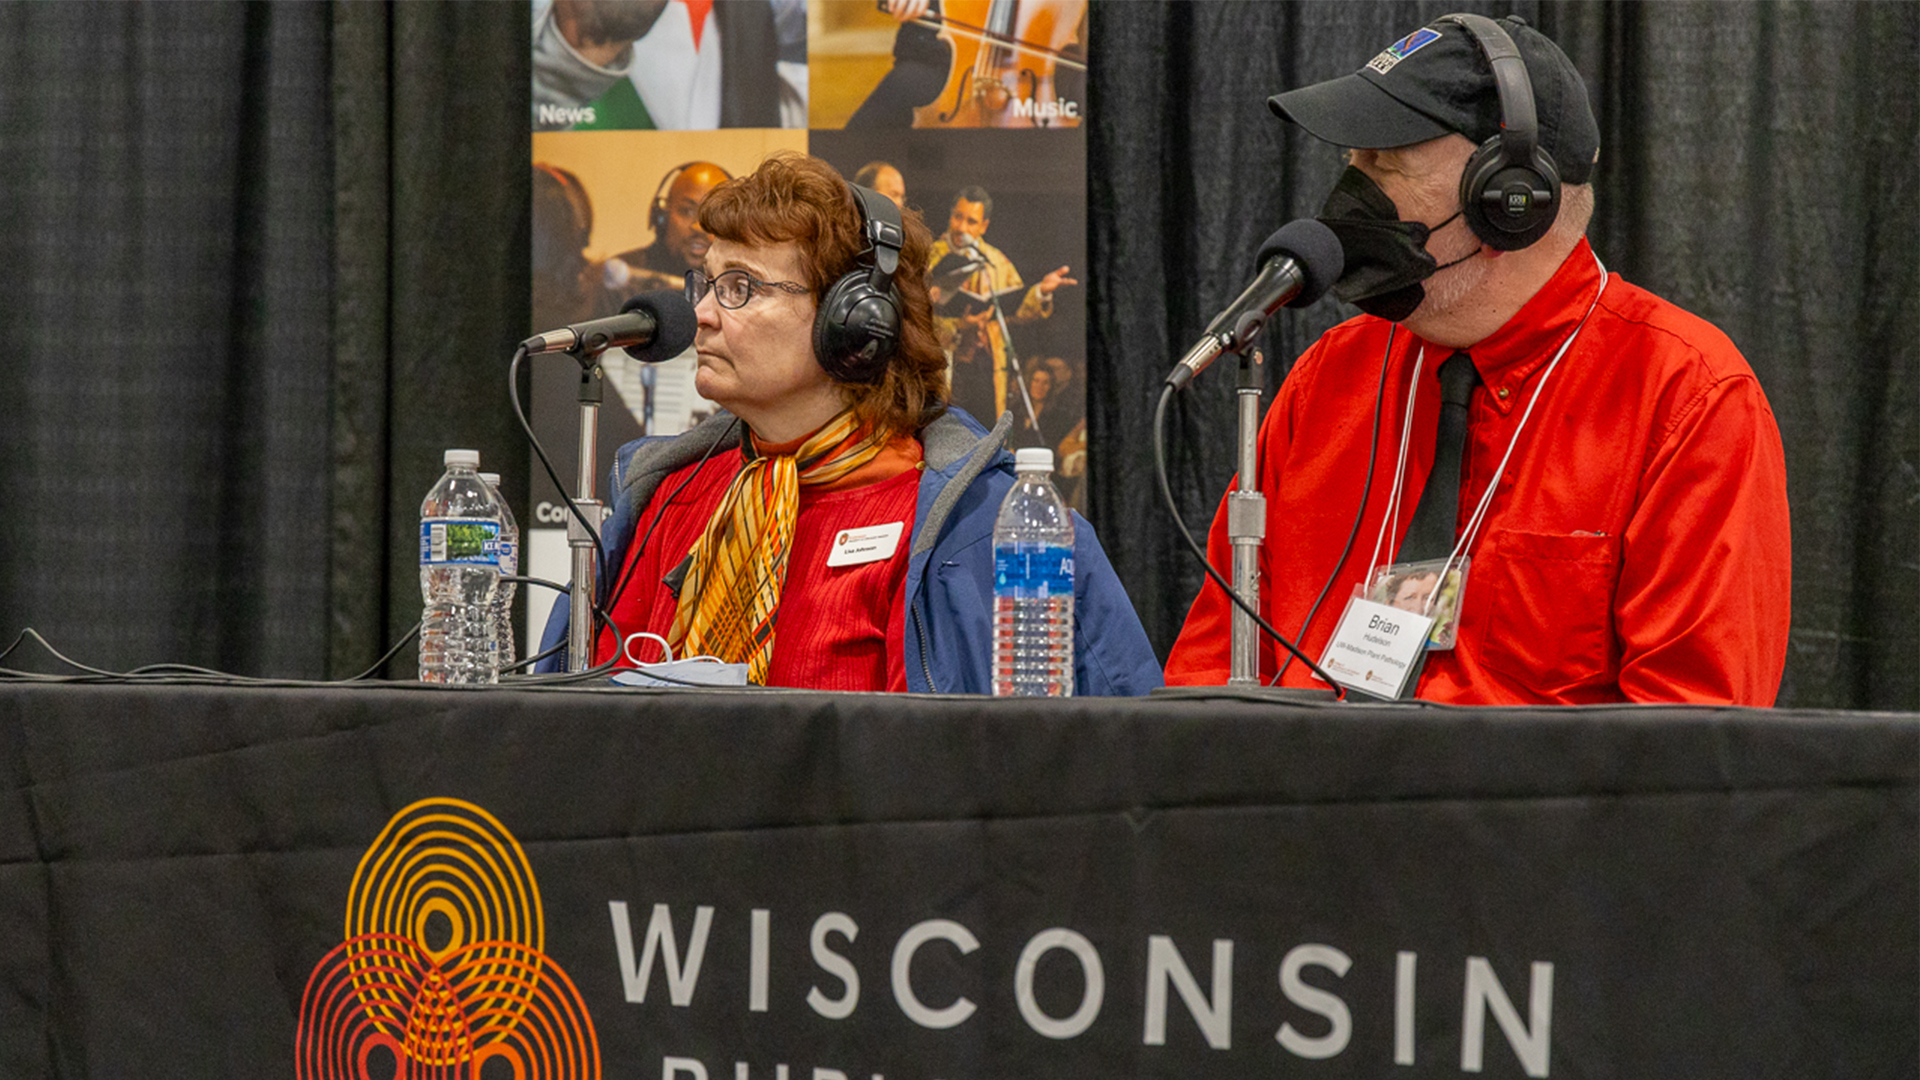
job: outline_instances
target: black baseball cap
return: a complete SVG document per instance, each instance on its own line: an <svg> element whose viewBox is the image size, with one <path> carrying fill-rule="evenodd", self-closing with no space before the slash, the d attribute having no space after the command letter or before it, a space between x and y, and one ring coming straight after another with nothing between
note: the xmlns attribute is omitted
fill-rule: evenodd
<svg viewBox="0 0 1920 1080"><path fill-rule="evenodd" d="M1442 18L1388 46L1356 73L1275 95L1267 100L1272 111L1322 140L1343 147L1378 149L1409 145L1456 132L1479 145L1501 133L1501 107L1491 65L1467 28ZM1529 75L1536 108L1539 146L1551 155L1563 183L1587 183L1598 155L1599 134L1581 75L1557 45L1515 15L1498 21L1516 45Z"/></svg>

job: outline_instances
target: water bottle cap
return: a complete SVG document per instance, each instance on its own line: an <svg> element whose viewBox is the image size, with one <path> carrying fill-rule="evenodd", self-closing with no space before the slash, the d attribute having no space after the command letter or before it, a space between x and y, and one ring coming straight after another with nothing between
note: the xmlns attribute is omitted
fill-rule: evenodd
<svg viewBox="0 0 1920 1080"><path fill-rule="evenodd" d="M1033 471L1051 471L1053 467L1053 450L1046 448L1020 448L1015 452L1016 470L1020 472Z"/></svg>
<svg viewBox="0 0 1920 1080"><path fill-rule="evenodd" d="M443 464L447 466L461 465L470 468L477 468L480 458L478 450L468 449L447 449L443 456Z"/></svg>
<svg viewBox="0 0 1920 1080"><path fill-rule="evenodd" d="M497 489L500 482L500 474L489 472L483 472L478 474L479 478L488 485Z"/></svg>

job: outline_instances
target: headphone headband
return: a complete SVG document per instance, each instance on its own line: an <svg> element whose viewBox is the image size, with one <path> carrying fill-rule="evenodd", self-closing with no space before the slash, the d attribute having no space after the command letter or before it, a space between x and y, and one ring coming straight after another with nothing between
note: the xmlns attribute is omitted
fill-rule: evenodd
<svg viewBox="0 0 1920 1080"><path fill-rule="evenodd" d="M1480 14L1458 13L1436 21L1462 26L1489 62L1501 111L1500 133L1479 146L1464 168L1461 181L1462 209L1470 227L1485 244L1498 250L1518 250L1539 241L1550 229L1558 213L1560 183L1555 162L1539 145L1538 116L1529 72L1515 41L1497 22Z"/></svg>
<svg viewBox="0 0 1920 1080"><path fill-rule="evenodd" d="M1463 13L1449 16L1443 20L1462 26L1476 41L1489 62L1494 79L1502 116L1502 141L1513 161L1530 162L1538 140L1537 114L1529 74L1516 44L1497 22L1483 15Z"/></svg>
<svg viewBox="0 0 1920 1080"><path fill-rule="evenodd" d="M863 231L874 262L869 281L875 289L885 291L891 287L892 279L898 268L900 253L904 245L904 228L898 206L888 198L858 184L848 184L862 213Z"/></svg>
<svg viewBox="0 0 1920 1080"><path fill-rule="evenodd" d="M901 303L894 281L904 243L904 227L898 206L886 197L857 184L847 184L862 218L861 230L867 246L857 257L856 265L828 288L819 305L814 328L815 358L829 375L840 382L857 384L878 382L897 347L901 324Z"/></svg>

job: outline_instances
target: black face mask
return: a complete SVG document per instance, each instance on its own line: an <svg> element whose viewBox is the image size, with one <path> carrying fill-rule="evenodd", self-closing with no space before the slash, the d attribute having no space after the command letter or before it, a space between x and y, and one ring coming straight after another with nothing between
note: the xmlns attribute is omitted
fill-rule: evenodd
<svg viewBox="0 0 1920 1080"><path fill-rule="evenodd" d="M1395 323L1410 316L1426 298L1422 282L1442 268L1424 246L1434 230L1421 223L1400 220L1392 200L1364 173L1349 165L1326 200L1318 219L1332 230L1343 246L1346 269L1332 288L1336 296L1368 313ZM1445 265L1451 266L1478 253L1479 249ZM1443 227L1459 216L1458 212L1438 227Z"/></svg>

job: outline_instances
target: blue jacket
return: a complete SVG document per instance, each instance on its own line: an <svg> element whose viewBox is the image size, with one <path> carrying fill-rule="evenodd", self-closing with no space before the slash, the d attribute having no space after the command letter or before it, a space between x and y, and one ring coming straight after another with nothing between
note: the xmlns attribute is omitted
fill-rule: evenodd
<svg viewBox="0 0 1920 1080"><path fill-rule="evenodd" d="M902 643L908 687L911 692L989 693L994 572L992 533L1001 503L1014 482L1013 457L1002 448L1012 423L1007 413L990 433L964 412L952 408L919 432L926 468L919 486L904 595L906 633ZM1075 513L1075 695L1080 696L1140 695L1163 684L1162 672L1135 611L1088 522ZM610 571L599 579L602 603L610 580L623 565L641 513L667 475L708 455L737 447L739 427L722 411L680 437L635 440L619 449L611 475L613 510L605 529ZM569 608L563 596L552 609L541 647L546 649L566 639ZM564 651L542 663L539 670L558 670Z"/></svg>

